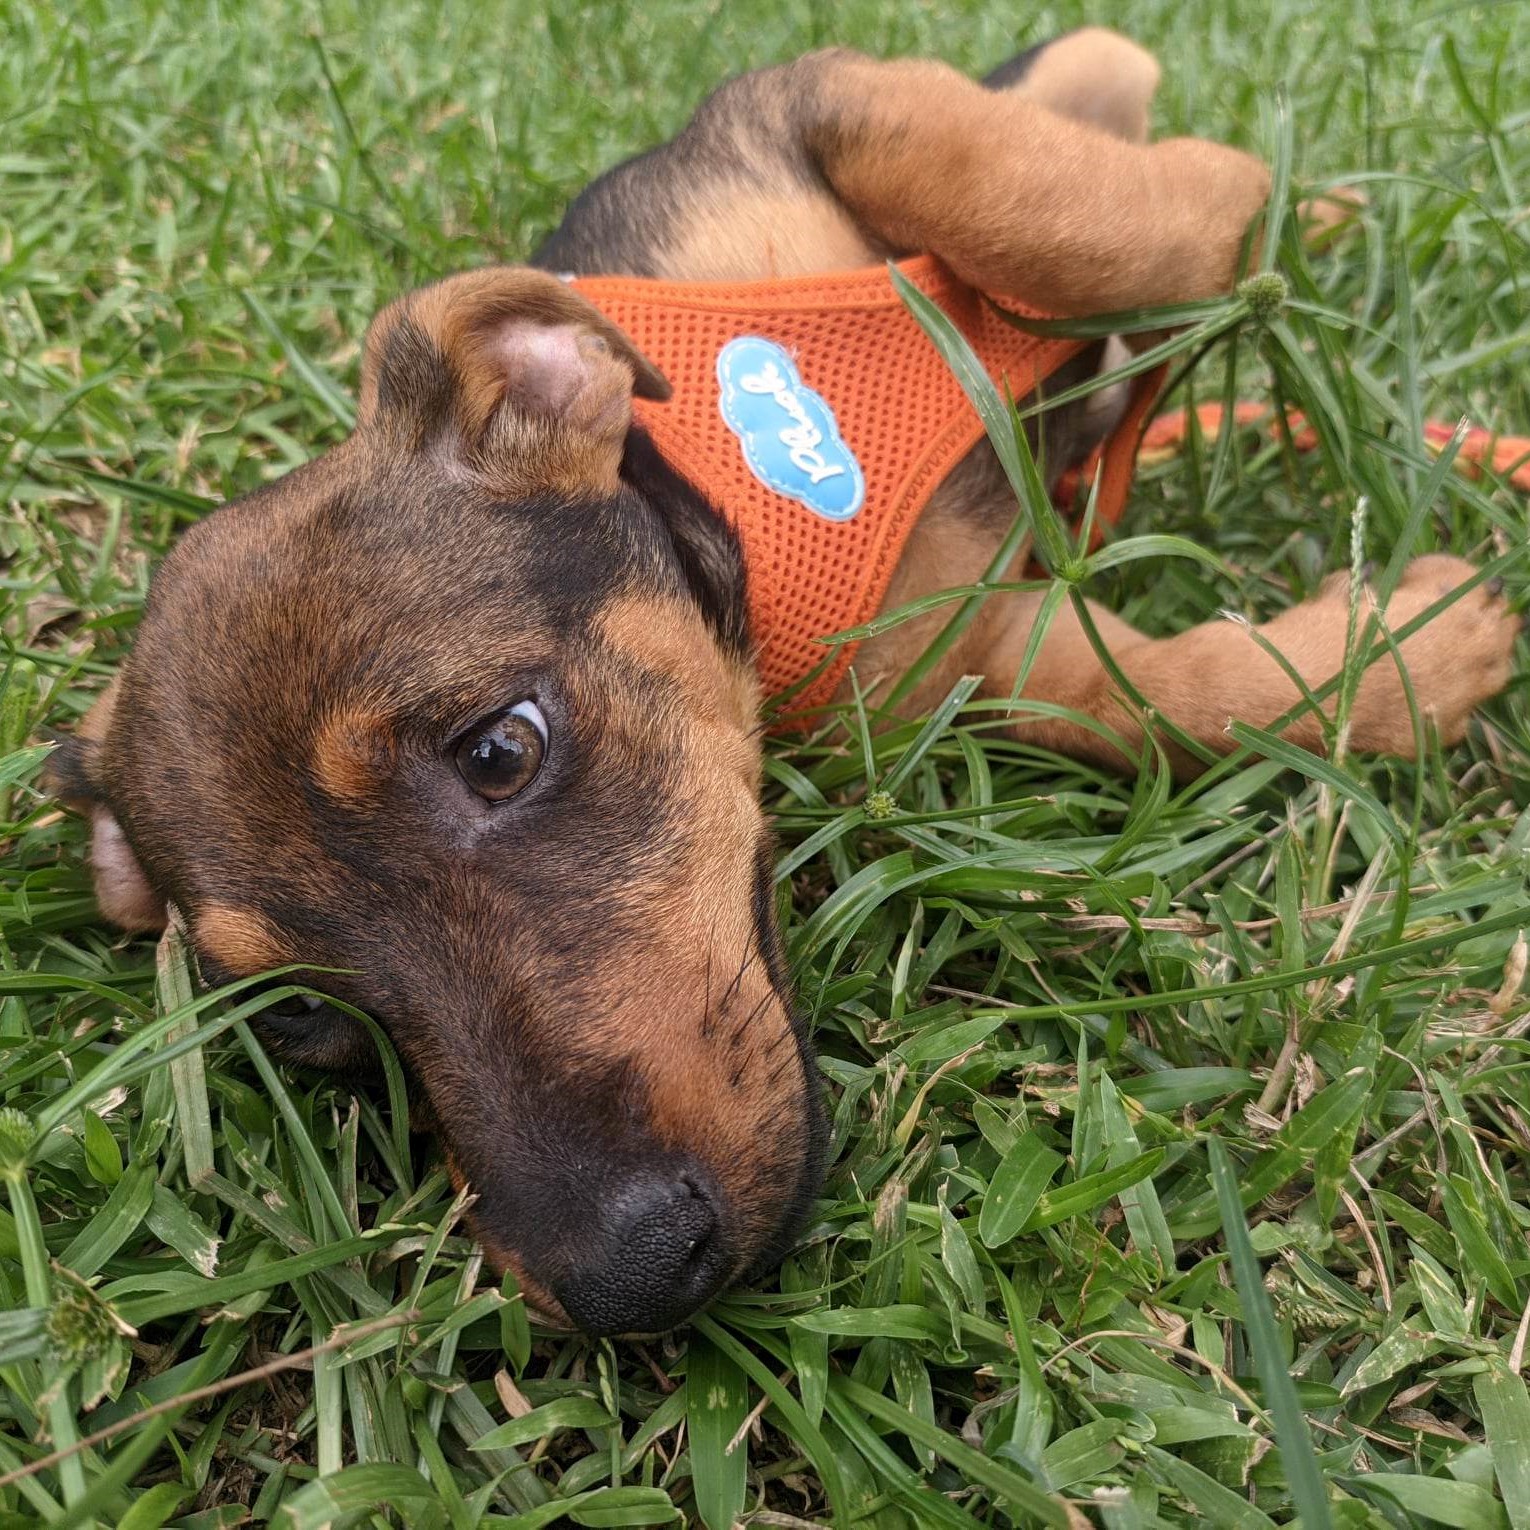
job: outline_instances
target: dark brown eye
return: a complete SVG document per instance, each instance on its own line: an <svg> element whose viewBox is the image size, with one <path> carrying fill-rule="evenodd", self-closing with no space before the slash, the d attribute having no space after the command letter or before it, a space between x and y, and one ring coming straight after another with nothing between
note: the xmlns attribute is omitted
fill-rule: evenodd
<svg viewBox="0 0 1530 1530"><path fill-rule="evenodd" d="M305 1019L327 1008L324 1000L316 995L306 994L296 994L275 1002L268 1006L263 1014L283 1019Z"/></svg>
<svg viewBox="0 0 1530 1530"><path fill-rule="evenodd" d="M458 771L468 786L485 801L500 802L516 795L536 777L545 755L549 728L538 705L526 700L473 730L458 743L455 755Z"/></svg>

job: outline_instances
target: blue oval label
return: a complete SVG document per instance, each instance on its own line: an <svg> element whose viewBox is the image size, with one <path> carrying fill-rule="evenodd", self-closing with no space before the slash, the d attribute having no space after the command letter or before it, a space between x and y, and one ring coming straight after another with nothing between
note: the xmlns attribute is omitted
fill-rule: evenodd
<svg viewBox="0 0 1530 1530"><path fill-rule="evenodd" d="M841 435L834 414L823 398L803 382L790 355L775 342L753 335L734 338L720 351L717 361L722 417L738 438L746 463L755 476L773 490L797 501L824 518L841 522L853 518L865 500L865 483L861 466Z"/></svg>

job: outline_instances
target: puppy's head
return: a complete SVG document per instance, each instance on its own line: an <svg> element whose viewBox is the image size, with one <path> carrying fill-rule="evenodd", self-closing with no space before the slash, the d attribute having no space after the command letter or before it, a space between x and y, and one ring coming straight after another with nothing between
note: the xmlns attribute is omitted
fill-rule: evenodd
<svg viewBox="0 0 1530 1530"><path fill-rule="evenodd" d="M289 963L348 970L317 985L378 1017L424 1089L455 1174L476 1191L473 1226L496 1263L514 1268L534 1302L594 1333L668 1328L784 1244L817 1184L819 1119L808 1050L792 1014L775 930L740 551L722 521L631 431L630 396L663 397L665 382L617 329L552 277L521 269L466 274L406 297L379 315L367 340L357 430L342 446L197 525L158 571L135 650L114 689L54 769L63 793L89 805L100 905L118 923L152 927L170 898L183 911L205 976L215 982ZM296 1061L346 1065L368 1049L343 1013L298 1008L268 1020L266 1035Z"/></svg>

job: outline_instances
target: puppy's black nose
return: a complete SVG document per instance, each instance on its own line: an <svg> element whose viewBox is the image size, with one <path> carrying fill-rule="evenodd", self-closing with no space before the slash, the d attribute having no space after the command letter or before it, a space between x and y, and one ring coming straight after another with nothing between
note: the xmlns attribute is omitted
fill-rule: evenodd
<svg viewBox="0 0 1530 1530"><path fill-rule="evenodd" d="M693 1175L644 1174L625 1183L600 1209L599 1224L589 1241L595 1248L572 1276L553 1289L572 1322L592 1336L661 1332L676 1326L706 1302L722 1284L728 1271L712 1200Z"/></svg>

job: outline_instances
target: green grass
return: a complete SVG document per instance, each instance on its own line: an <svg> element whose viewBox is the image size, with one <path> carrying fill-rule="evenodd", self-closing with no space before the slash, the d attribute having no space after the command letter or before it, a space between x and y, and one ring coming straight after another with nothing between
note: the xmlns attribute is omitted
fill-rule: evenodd
<svg viewBox="0 0 1530 1530"><path fill-rule="evenodd" d="M520 256L592 172L676 128L725 74L833 40L984 66L1085 16L1081 7L870 1L586 6L193 4L151 0L46 7L0 0L0 617L5 641L0 733L0 1167L0 1477L60 1448L70 1454L0 1488L0 1525L382 1524L433 1525L788 1525L1229 1524L1530 1526L1530 1398L1520 1374L1530 1299L1530 1011L1521 990L1530 815L1530 729L1522 687L1496 702L1460 749L1305 767L1259 734L1197 786L1176 789L1153 762L1123 781L1000 739L981 708L856 749L776 747L766 794L781 833L781 908L834 1104L834 1161L819 1213L775 1285L728 1296L686 1334L641 1348L529 1333L520 1304L486 1277L441 1170L409 1140L399 1090L361 1094L269 1065L236 999L193 997L179 952L119 938L94 920L80 827L36 794L39 729L73 724L126 651L151 566L186 523L343 435L364 322L397 291L464 265ZM1219 552L1226 568L1155 555L1090 575L1086 588L1157 632L1228 609L1266 616L1356 557L1446 548L1496 562L1524 601L1526 503L1501 487L1434 473L1415 428L1429 414L1529 432L1530 116L1522 5L1138 0L1125 23L1166 62L1158 129L1221 136L1290 163L1297 190L1343 180L1371 197L1363 232L1311 257L1285 246L1288 304L1209 351L1192 387L1293 402L1320 428L1321 450L1299 459L1247 435L1143 474L1127 534L1176 533ZM857 806L872 787L892 796L884 817Z"/></svg>

